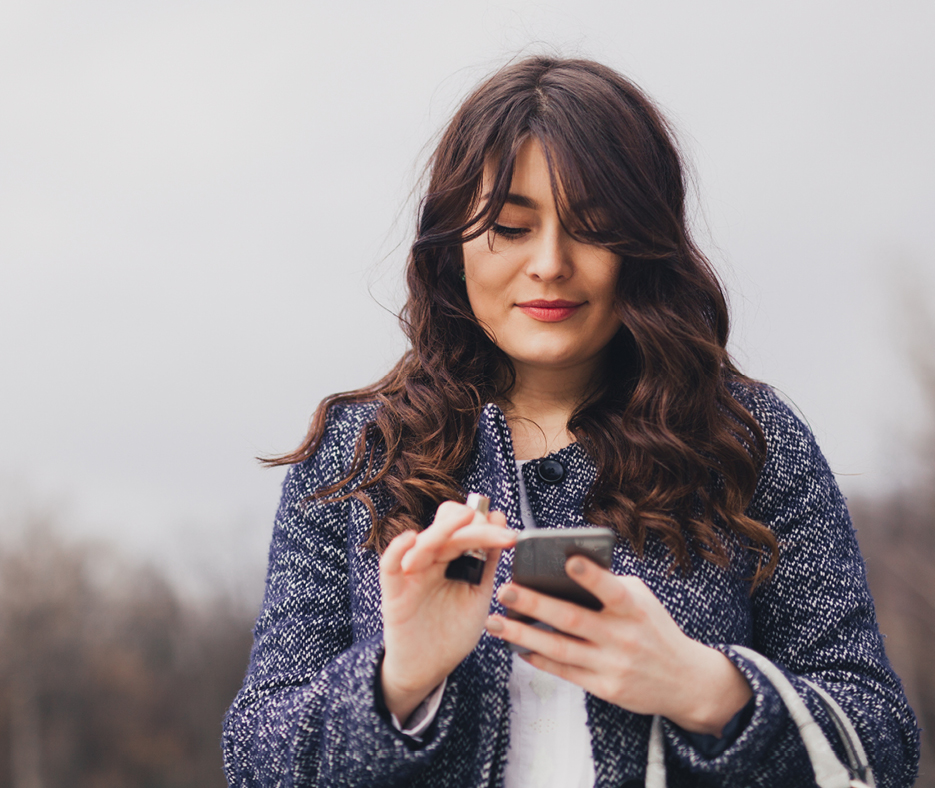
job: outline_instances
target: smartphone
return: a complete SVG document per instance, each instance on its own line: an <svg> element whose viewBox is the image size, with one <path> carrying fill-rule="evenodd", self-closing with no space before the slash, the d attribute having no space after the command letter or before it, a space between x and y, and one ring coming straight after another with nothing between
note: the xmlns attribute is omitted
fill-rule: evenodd
<svg viewBox="0 0 935 788"><path fill-rule="evenodd" d="M574 555L582 555L605 568L610 568L616 535L611 529L600 527L552 529L547 528L524 531L518 537L514 555L512 582L593 610L600 610L603 606L600 600L569 577L565 570L565 564L568 558ZM508 610L507 617L537 626L548 631L553 629L525 615ZM519 653L525 653L529 650L511 644L511 649Z"/></svg>

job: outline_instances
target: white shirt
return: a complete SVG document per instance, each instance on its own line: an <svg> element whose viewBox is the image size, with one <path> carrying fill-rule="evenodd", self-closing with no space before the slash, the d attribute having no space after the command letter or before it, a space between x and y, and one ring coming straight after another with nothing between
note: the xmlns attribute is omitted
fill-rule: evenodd
<svg viewBox="0 0 935 788"><path fill-rule="evenodd" d="M514 654L509 686L510 698L510 741L504 778L504 788L593 788L595 777L584 691L578 686L535 668ZM408 719L408 727L404 728L394 714L392 721L401 732L418 739L436 716L446 684L444 680ZM536 528L522 473L523 461L517 461L521 516L525 530Z"/></svg>
<svg viewBox="0 0 935 788"><path fill-rule="evenodd" d="M535 668L514 654L509 686L511 706L511 733L504 782L505 788L592 788L595 778L590 733L588 728L584 691L576 685ZM525 530L536 528L522 473L523 461L517 461L521 515Z"/></svg>

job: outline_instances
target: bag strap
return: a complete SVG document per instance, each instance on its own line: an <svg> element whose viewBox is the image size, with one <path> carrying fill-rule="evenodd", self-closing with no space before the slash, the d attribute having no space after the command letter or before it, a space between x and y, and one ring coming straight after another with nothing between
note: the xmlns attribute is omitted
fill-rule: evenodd
<svg viewBox="0 0 935 788"><path fill-rule="evenodd" d="M875 780L865 751L855 728L841 707L826 690L814 682L803 677L802 681L818 694L834 724L846 752L851 771L870 788L875 788Z"/></svg>
<svg viewBox="0 0 935 788"><path fill-rule="evenodd" d="M656 714L653 718L650 734L646 773L645 775L644 788L666 788L666 772L664 760L664 744L661 717Z"/></svg>
<svg viewBox="0 0 935 788"><path fill-rule="evenodd" d="M854 771L866 784L852 779L852 774L837 758L827 739L798 693L780 669L761 654L742 646L733 646L734 650L753 663L775 688L796 725L807 751L819 788L850 788L864 784L873 788L874 782L863 748L852 725L840 707L827 692L808 682L826 706L842 738ZM661 718L657 715L653 719L650 735L645 784L645 788L665 788L666 782L664 747Z"/></svg>

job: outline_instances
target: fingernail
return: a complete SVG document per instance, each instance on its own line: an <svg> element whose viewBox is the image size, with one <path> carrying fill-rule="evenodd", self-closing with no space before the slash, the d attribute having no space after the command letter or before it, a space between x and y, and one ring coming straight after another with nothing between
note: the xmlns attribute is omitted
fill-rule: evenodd
<svg viewBox="0 0 935 788"><path fill-rule="evenodd" d="M585 562L579 558L573 558L568 561L568 568L571 573L578 575L583 575L586 570Z"/></svg>
<svg viewBox="0 0 935 788"><path fill-rule="evenodd" d="M486 624L486 628L488 632L495 633L499 633L503 631L504 627L503 623L499 619L492 617L488 617Z"/></svg>
<svg viewBox="0 0 935 788"><path fill-rule="evenodd" d="M501 590L498 595L500 601L505 604L509 604L515 602L517 599L517 593L510 587Z"/></svg>

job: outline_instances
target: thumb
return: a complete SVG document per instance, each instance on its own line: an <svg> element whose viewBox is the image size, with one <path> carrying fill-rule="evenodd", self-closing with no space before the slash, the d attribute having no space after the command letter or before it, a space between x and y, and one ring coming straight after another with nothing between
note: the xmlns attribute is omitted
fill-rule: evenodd
<svg viewBox="0 0 935 788"><path fill-rule="evenodd" d="M570 578L589 591L603 603L605 607L621 614L626 614L632 610L635 604L634 597L630 587L632 581L639 582L637 578L625 577L619 577L585 557L580 555L575 555L566 560L566 572Z"/></svg>

